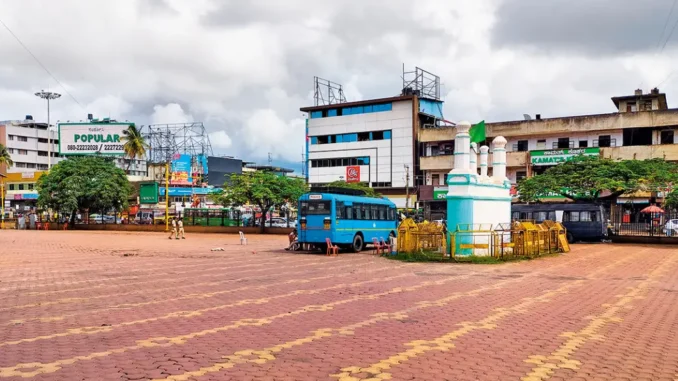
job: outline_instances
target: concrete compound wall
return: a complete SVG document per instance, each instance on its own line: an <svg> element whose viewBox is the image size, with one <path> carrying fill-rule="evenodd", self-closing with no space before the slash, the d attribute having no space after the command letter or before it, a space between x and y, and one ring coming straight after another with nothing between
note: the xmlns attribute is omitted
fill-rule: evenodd
<svg viewBox="0 0 678 381"><path fill-rule="evenodd" d="M73 227L69 225L68 230L89 231L112 231L135 232L165 232L165 225L155 225L99 224L77 224ZM207 227L199 226L185 226L185 233L209 233L232 234L237 234L241 231L247 235L251 235L260 234L260 227L227 227L211 226ZM293 229L291 228L265 228L264 234L281 235L288 235ZM49 230L63 230L64 224L50 223ZM5 226L6 229L15 229L15 223L6 221Z"/></svg>

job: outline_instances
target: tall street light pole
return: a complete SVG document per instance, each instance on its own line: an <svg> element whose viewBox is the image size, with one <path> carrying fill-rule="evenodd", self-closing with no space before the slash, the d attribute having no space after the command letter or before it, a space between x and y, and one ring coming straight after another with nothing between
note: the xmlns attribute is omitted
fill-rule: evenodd
<svg viewBox="0 0 678 381"><path fill-rule="evenodd" d="M48 143L48 172L51 168L51 150L52 146L50 126L50 100L58 99L62 95L58 93L41 90L40 92L35 93L35 95L43 99L47 99L47 121Z"/></svg>

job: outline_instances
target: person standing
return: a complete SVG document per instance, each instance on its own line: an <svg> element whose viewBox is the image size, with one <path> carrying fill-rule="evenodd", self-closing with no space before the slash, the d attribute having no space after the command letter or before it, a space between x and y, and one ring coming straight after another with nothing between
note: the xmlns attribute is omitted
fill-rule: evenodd
<svg viewBox="0 0 678 381"><path fill-rule="evenodd" d="M181 216L178 220L177 224L178 228L178 232L176 237L177 241L179 238L179 234L181 237L181 239L185 239L185 234L183 224L183 219Z"/></svg>
<svg viewBox="0 0 678 381"><path fill-rule="evenodd" d="M172 229L168 238L171 240L173 235L178 239L177 228L177 222L175 217L174 216L171 220Z"/></svg>

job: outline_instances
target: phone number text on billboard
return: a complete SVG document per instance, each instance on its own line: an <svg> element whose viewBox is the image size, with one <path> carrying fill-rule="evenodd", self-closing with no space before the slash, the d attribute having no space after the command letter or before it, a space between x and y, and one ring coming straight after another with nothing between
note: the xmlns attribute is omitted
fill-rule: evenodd
<svg viewBox="0 0 678 381"><path fill-rule="evenodd" d="M111 155L124 155L124 145L123 136L130 123L114 123L106 124L84 123L62 123L58 125L59 133L59 151L61 155L88 155L92 154Z"/></svg>

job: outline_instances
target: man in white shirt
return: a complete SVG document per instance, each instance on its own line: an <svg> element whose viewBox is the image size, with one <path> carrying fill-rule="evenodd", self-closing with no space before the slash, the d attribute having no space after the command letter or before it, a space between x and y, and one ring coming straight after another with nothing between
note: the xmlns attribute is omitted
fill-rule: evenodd
<svg viewBox="0 0 678 381"><path fill-rule="evenodd" d="M179 218L177 223L178 229L178 230L176 238L178 241L179 237L180 235L181 237L181 239L185 239L185 234L183 224L183 218Z"/></svg>
<svg viewBox="0 0 678 381"><path fill-rule="evenodd" d="M172 228L169 238L171 241L173 234L178 240L177 227L177 223L176 218L172 218L171 222Z"/></svg>

